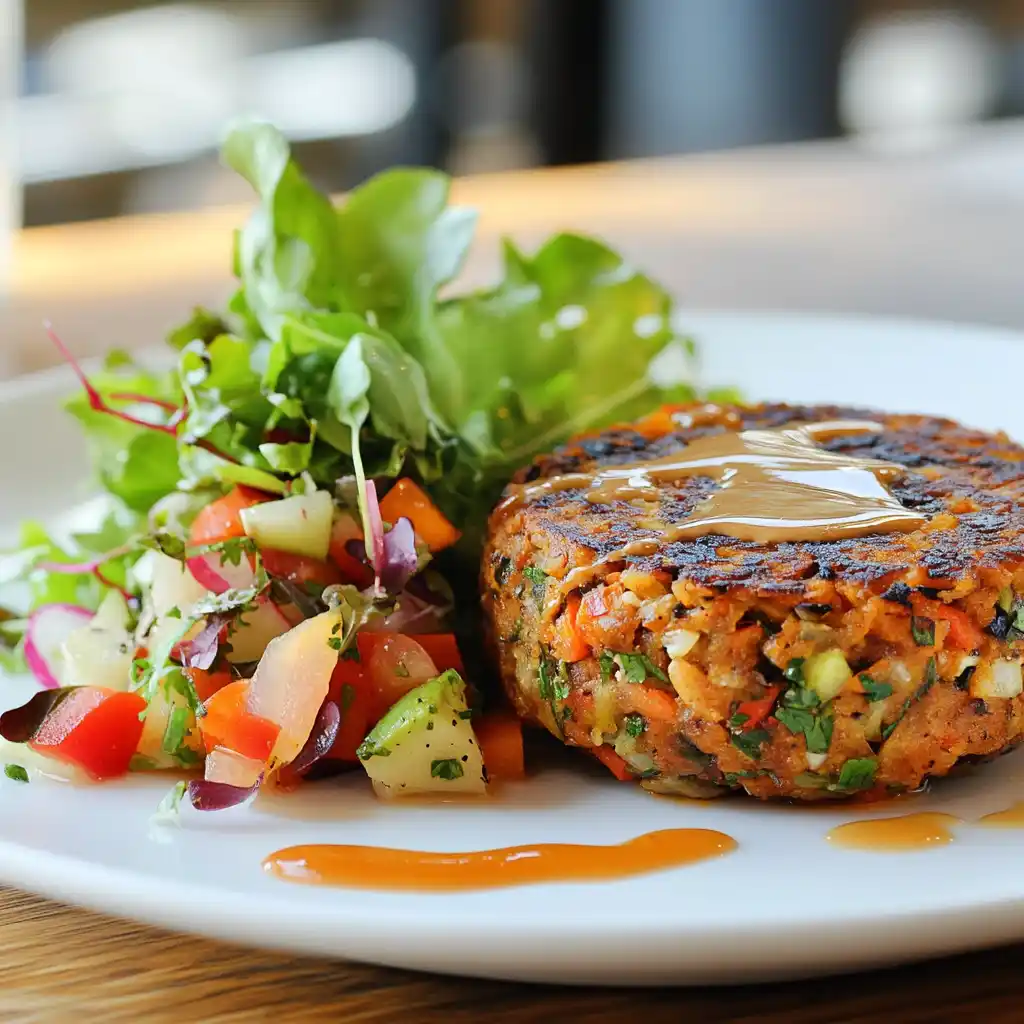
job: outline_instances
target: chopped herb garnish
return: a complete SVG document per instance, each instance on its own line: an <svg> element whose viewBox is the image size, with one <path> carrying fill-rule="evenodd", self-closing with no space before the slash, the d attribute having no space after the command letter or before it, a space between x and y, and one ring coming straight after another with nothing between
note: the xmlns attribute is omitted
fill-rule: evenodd
<svg viewBox="0 0 1024 1024"><path fill-rule="evenodd" d="M4 772L5 776L10 780L25 783L29 783L29 777L26 769L20 765L9 763L5 765Z"/></svg>
<svg viewBox="0 0 1024 1024"><path fill-rule="evenodd" d="M916 702L926 695L937 680L937 665L935 657L930 657L927 662L924 680L915 692L904 701L896 718L881 731L882 740L888 739L895 730L912 706Z"/></svg>
<svg viewBox="0 0 1024 1024"><path fill-rule="evenodd" d="M636 713L629 713L624 718L624 724L627 735L634 737L638 737L646 731L647 726L647 722L643 715Z"/></svg>
<svg viewBox="0 0 1024 1024"><path fill-rule="evenodd" d="M804 675L803 671L805 660L804 658L794 658L789 663L784 671L784 676L789 682L802 685L804 681Z"/></svg>
<svg viewBox="0 0 1024 1024"><path fill-rule="evenodd" d="M341 651L342 641L340 637L336 636L332 636L328 638L327 643L328 647L335 651L339 652Z"/></svg>
<svg viewBox="0 0 1024 1024"><path fill-rule="evenodd" d="M543 606L548 583L550 576L537 566L526 566L522 571L524 576L532 582L532 591L534 599L539 608Z"/></svg>
<svg viewBox="0 0 1024 1024"><path fill-rule="evenodd" d="M571 689L568 676L568 667L566 663L543 657L540 662L538 691L541 698L549 703L556 725L565 719L559 707L570 695Z"/></svg>
<svg viewBox="0 0 1024 1024"><path fill-rule="evenodd" d="M464 773L461 763L457 759L452 758L431 761L431 777L438 778L448 781L453 781L462 777Z"/></svg>
<svg viewBox="0 0 1024 1024"><path fill-rule="evenodd" d="M893 692L893 688L890 684L878 682L868 675L862 673L859 678L861 684L868 702L873 703L881 701L891 696Z"/></svg>
<svg viewBox="0 0 1024 1024"><path fill-rule="evenodd" d="M745 732L731 733L732 744L745 755L753 760L758 760L761 755L763 745L771 739L769 733L763 729L756 729Z"/></svg>
<svg viewBox="0 0 1024 1024"><path fill-rule="evenodd" d="M602 652L598 658L600 672L602 680L606 682L612 678L615 670L615 660L613 655L608 652Z"/></svg>
<svg viewBox="0 0 1024 1024"><path fill-rule="evenodd" d="M837 787L843 790L854 791L870 789L874 783L874 779L877 768L877 761L873 757L847 760L843 765L838 778Z"/></svg>
<svg viewBox="0 0 1024 1024"><path fill-rule="evenodd" d="M614 659L621 667L626 681L637 684L642 683L652 678L667 684L669 680L667 675L644 654L627 653L614 654Z"/></svg>
<svg viewBox="0 0 1024 1024"><path fill-rule="evenodd" d="M511 632L506 636L501 639L505 642L510 643L517 642L521 637L524 624L522 616L518 616L513 625Z"/></svg>
<svg viewBox="0 0 1024 1024"><path fill-rule="evenodd" d="M162 741L162 749L167 753L173 756L177 756L186 736L191 715L190 709L186 707L175 707L168 717Z"/></svg>
<svg viewBox="0 0 1024 1024"><path fill-rule="evenodd" d="M175 606L169 609L168 609L165 615L167 618L176 619L180 619L182 616L182 612L178 606Z"/></svg>
<svg viewBox="0 0 1024 1024"><path fill-rule="evenodd" d="M834 724L832 716L823 709L817 713L799 708L780 707L775 710L775 717L795 735L804 735L808 753L821 754L827 753L830 745Z"/></svg>
<svg viewBox="0 0 1024 1024"><path fill-rule="evenodd" d="M357 645L352 645L341 653L341 660L350 660L358 663L362 660Z"/></svg>
<svg viewBox="0 0 1024 1024"><path fill-rule="evenodd" d="M916 645L924 647L930 647L935 645L935 621L929 618L917 616L912 616L911 621L911 633Z"/></svg>
<svg viewBox="0 0 1024 1024"><path fill-rule="evenodd" d="M736 712L730 718L728 722L730 729L739 730L744 724L750 720L750 716L744 713Z"/></svg>
<svg viewBox="0 0 1024 1024"><path fill-rule="evenodd" d="M410 678L410 673L408 669L402 661L399 661L394 668L394 676L401 678Z"/></svg>

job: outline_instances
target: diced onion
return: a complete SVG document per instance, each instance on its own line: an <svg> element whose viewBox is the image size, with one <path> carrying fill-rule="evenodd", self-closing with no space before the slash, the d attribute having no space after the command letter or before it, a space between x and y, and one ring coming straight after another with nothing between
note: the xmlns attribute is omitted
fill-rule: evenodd
<svg viewBox="0 0 1024 1024"><path fill-rule="evenodd" d="M808 767L815 772L817 770L823 765L827 759L827 754L821 753L814 753L808 752L806 755Z"/></svg>
<svg viewBox="0 0 1024 1024"><path fill-rule="evenodd" d="M973 697L1010 699L1019 696L1024 688L1024 678L1020 660L1013 661L1001 659L979 667L972 677L970 684L970 692Z"/></svg>
<svg viewBox="0 0 1024 1024"><path fill-rule="evenodd" d="M684 629L677 629L666 632L663 637L663 645L669 657L673 659L685 657L701 638L699 633Z"/></svg>

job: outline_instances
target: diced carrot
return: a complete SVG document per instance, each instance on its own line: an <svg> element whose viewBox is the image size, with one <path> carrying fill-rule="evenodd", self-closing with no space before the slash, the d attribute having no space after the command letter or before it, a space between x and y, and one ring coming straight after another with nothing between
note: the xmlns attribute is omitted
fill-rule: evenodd
<svg viewBox="0 0 1024 1024"><path fill-rule="evenodd" d="M489 777L504 781L525 778L522 722L511 712L494 712L484 716L472 725L474 730Z"/></svg>
<svg viewBox="0 0 1024 1024"><path fill-rule="evenodd" d="M745 730L754 729L763 722L771 712L778 696L782 689L781 685L776 685L768 688L765 697L755 700L741 703L737 709L737 713L747 717L741 728Z"/></svg>
<svg viewBox="0 0 1024 1024"><path fill-rule="evenodd" d="M236 486L228 494L206 506L199 512L190 529L190 544L195 548L220 542L227 539L244 537L245 533L241 518L241 510L271 500L272 496L248 487Z"/></svg>
<svg viewBox="0 0 1024 1024"><path fill-rule="evenodd" d="M410 478L402 478L391 488L380 503L381 516L385 521L393 524L403 517L410 520L417 535L434 553L456 544L461 534L444 516L424 491Z"/></svg>
<svg viewBox="0 0 1024 1024"><path fill-rule="evenodd" d="M420 644L428 653L435 665L439 673L452 668L462 676L465 676L465 668L454 633L445 634L409 634L409 638Z"/></svg>
<svg viewBox="0 0 1024 1024"><path fill-rule="evenodd" d="M247 707L249 680L239 680L218 690L204 705L205 713L198 720L207 753L219 745L248 758L259 761L268 759L281 728L268 719L252 714Z"/></svg>
<svg viewBox="0 0 1024 1024"><path fill-rule="evenodd" d="M667 691L647 684L630 684L621 690L623 707L642 714L651 721L675 722L679 709L676 698Z"/></svg>
<svg viewBox="0 0 1024 1024"><path fill-rule="evenodd" d="M213 671L196 668L185 668L185 673L190 679L198 697L202 701L207 701L218 691L232 682L232 674L228 671Z"/></svg>
<svg viewBox="0 0 1024 1024"><path fill-rule="evenodd" d="M589 752L605 765L619 781L632 781L637 777L631 772L625 760L620 756L609 746L603 745L598 747L588 748Z"/></svg>
<svg viewBox="0 0 1024 1024"><path fill-rule="evenodd" d="M574 663L582 660L590 655L591 649L579 629L578 618L581 601L579 593L574 591L567 599L565 609L556 621L550 647L554 657L565 662Z"/></svg>

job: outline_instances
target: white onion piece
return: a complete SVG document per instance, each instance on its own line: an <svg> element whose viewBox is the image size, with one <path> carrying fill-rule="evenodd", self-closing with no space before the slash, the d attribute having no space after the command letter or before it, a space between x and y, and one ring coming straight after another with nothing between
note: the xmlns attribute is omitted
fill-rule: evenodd
<svg viewBox="0 0 1024 1024"><path fill-rule="evenodd" d="M69 636L92 620L94 614L85 608L68 604L54 604L41 607L29 617L24 644L24 653L29 670L41 686L46 689L54 689L63 686L63 644Z"/></svg>
<svg viewBox="0 0 1024 1024"><path fill-rule="evenodd" d="M217 747L206 756L204 770L204 778L210 782L215 782L244 789L254 786L260 779L265 767L262 761L245 757L227 748Z"/></svg>
<svg viewBox="0 0 1024 1024"><path fill-rule="evenodd" d="M126 600L119 592L112 591L106 597L94 617L85 625L72 631L62 643L62 684L69 686L92 686L124 691L130 688L134 643L127 629L129 618Z"/></svg>
<svg viewBox="0 0 1024 1024"><path fill-rule="evenodd" d="M182 563L160 552L153 552L150 570L151 582L149 593L153 615L158 619L164 617L173 609L178 609L182 616L187 616L195 604L207 595L208 589L195 579Z"/></svg>
<svg viewBox="0 0 1024 1024"><path fill-rule="evenodd" d="M1010 699L1019 696L1024 689L1024 679L1021 662L1001 659L979 667L971 678L969 689L972 697Z"/></svg>
<svg viewBox="0 0 1024 1024"><path fill-rule="evenodd" d="M292 628L292 623L269 597L261 596L254 607L241 613L238 625L233 626L229 632L227 641L231 649L227 656L228 661L236 664L257 661L262 657L269 643Z"/></svg>
<svg viewBox="0 0 1024 1024"><path fill-rule="evenodd" d="M334 504L331 495L325 491L314 492L261 503L241 510L241 518L246 534L254 540L259 548L283 551L320 560L326 559L331 539Z"/></svg>
<svg viewBox="0 0 1024 1024"><path fill-rule="evenodd" d="M328 691L330 680L338 661L338 652L330 645L341 629L342 619L340 611L332 610L307 620L269 643L250 684L247 705L249 711L278 725L281 729L271 754L271 762L285 764L291 762L303 747L311 732Z"/></svg>

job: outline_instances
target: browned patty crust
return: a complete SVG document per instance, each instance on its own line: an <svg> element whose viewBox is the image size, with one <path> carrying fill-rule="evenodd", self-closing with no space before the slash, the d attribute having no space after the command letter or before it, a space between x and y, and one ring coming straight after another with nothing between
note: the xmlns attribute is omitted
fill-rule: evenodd
<svg viewBox="0 0 1024 1024"><path fill-rule="evenodd" d="M641 776L649 788L686 792L714 787L742 788L756 796L814 798L915 788L966 759L992 756L1017 744L1024 729L1020 676L1024 645L1024 449L1006 437L968 429L950 420L835 407L729 407L686 427L667 409L632 425L577 439L517 474L518 483L667 455L710 433L830 420L871 420L883 425L881 433L832 437L823 447L904 465L909 473L890 488L902 504L927 515L924 529L834 541L764 545L715 536L661 545L649 556L601 562L633 541L659 539L658 523L679 523L717 484L694 476L659 488L657 502L588 503L580 490L558 491L493 518L483 564L484 605L505 688L520 712L571 744L593 748L615 771ZM576 573L569 589L561 583L573 569L594 564L593 573Z"/></svg>

